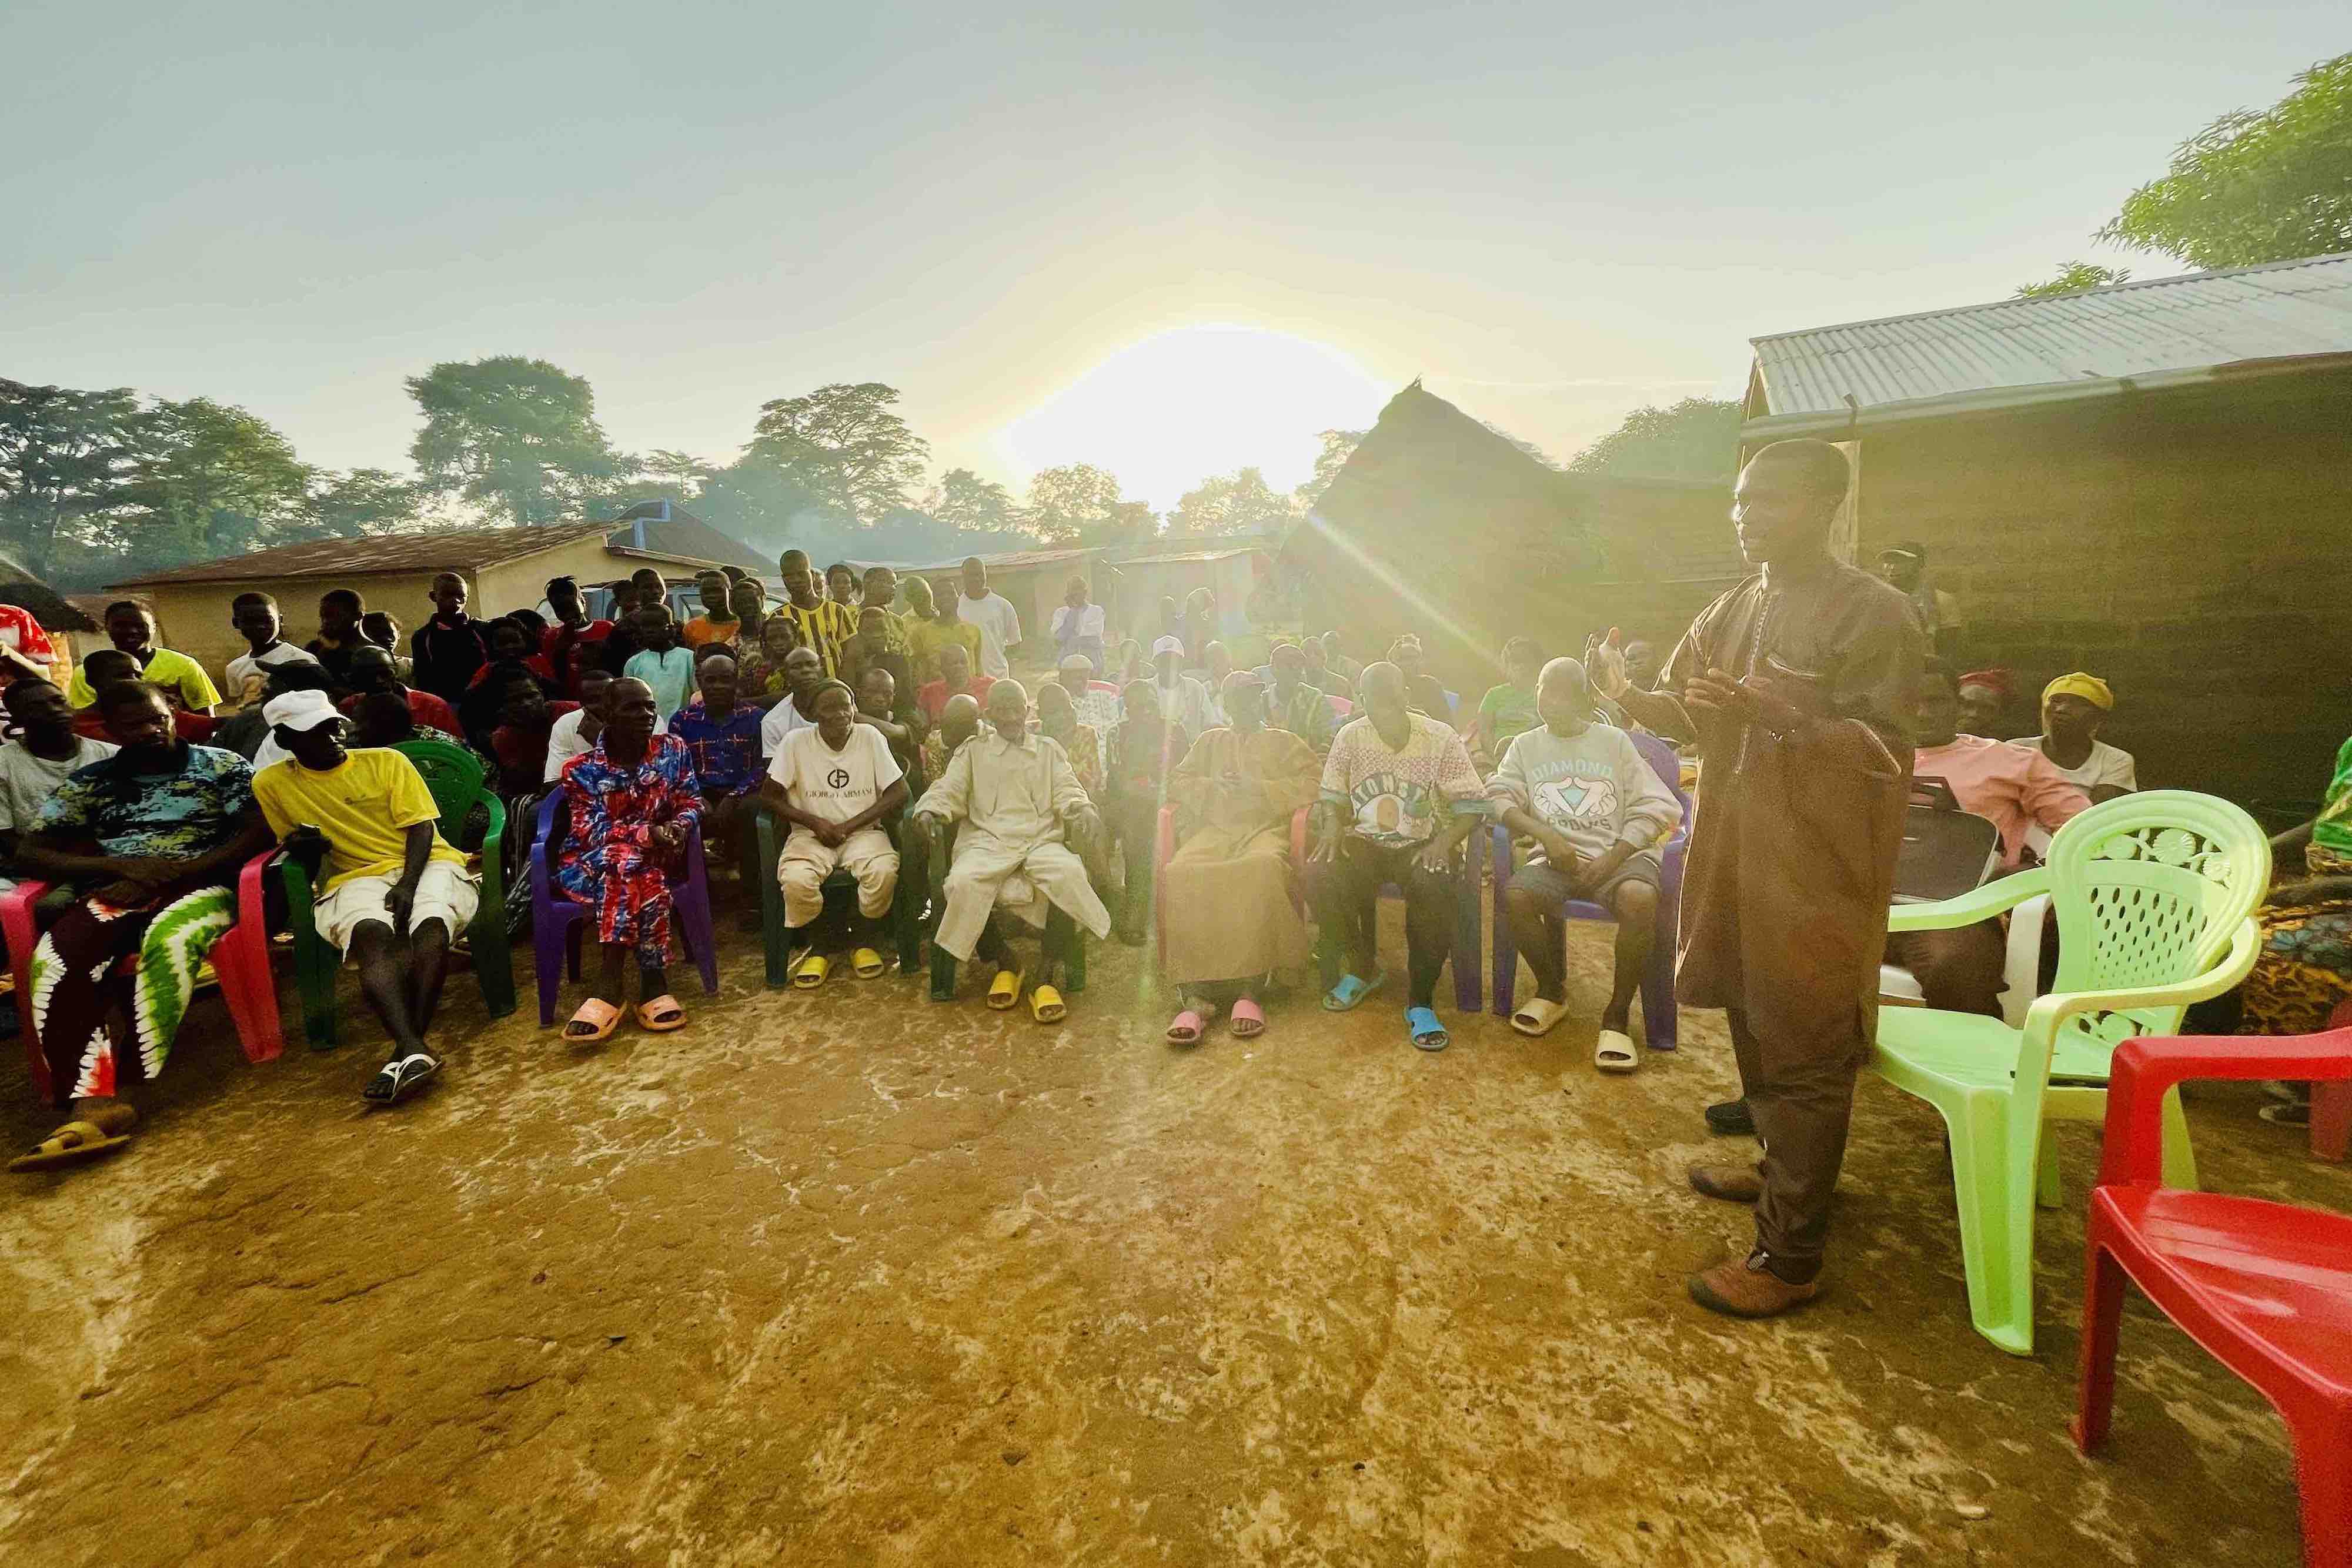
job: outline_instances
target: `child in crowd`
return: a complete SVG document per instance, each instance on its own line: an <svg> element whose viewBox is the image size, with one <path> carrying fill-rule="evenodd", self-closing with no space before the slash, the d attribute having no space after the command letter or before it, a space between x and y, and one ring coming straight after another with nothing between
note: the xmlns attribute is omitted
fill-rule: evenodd
<svg viewBox="0 0 2352 1568"><path fill-rule="evenodd" d="M319 632L304 648L328 671L334 693L347 695L353 688L349 678L350 657L367 639L362 629L367 615L362 595L354 590L341 588L328 590L320 598L318 606Z"/></svg>
<svg viewBox="0 0 2352 1568"><path fill-rule="evenodd" d="M301 648L282 640L280 614L274 599L268 594L249 591L239 594L232 601L231 625L247 642L248 651L229 660L226 668L228 699L240 707L252 706L262 699L267 666L312 657Z"/></svg>
<svg viewBox="0 0 2352 1568"><path fill-rule="evenodd" d="M413 668L411 684L454 705L460 702L478 671L494 657L487 628L467 613L468 589L462 576L446 571L433 579L431 596L436 612L411 636L410 648Z"/></svg>
<svg viewBox="0 0 2352 1568"><path fill-rule="evenodd" d="M654 694L656 721L665 722L685 705L694 687L695 661L692 650L678 644L671 612L667 604L658 600L640 605L634 614L634 625L640 650L630 658L623 673L626 677L645 682Z"/></svg>

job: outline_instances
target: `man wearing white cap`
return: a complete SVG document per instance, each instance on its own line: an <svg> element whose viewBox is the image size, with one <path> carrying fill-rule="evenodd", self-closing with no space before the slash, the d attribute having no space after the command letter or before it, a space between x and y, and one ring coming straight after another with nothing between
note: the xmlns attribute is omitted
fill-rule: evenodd
<svg viewBox="0 0 2352 1568"><path fill-rule="evenodd" d="M421 775L408 758L394 749L346 749L341 716L324 692L297 691L271 698L263 708L273 736L289 758L257 773L252 789L270 829L315 870L322 853L328 876L313 907L318 932L359 964L362 992L391 1036L389 1059L362 1092L369 1102L389 1105L405 1098L439 1069L424 1041L443 989L450 942L474 918L479 893L462 855L437 835L438 810Z"/></svg>
<svg viewBox="0 0 2352 1568"><path fill-rule="evenodd" d="M1187 652L1182 639L1173 634L1159 638L1151 647L1155 686L1162 716L1174 724L1181 725L1188 735L1196 737L1219 725L1208 690L1200 679L1179 672Z"/></svg>

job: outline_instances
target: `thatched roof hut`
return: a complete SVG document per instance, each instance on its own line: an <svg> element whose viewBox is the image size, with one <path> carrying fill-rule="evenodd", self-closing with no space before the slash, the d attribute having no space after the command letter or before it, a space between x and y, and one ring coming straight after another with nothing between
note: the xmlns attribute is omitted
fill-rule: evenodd
<svg viewBox="0 0 2352 1568"><path fill-rule="evenodd" d="M1414 382L1393 398L1307 517L1285 540L1280 565L1305 588L1309 628L1338 628L1353 657L1378 658L1397 633L1419 633L1435 674L1470 700L1499 676L1499 647L1512 634L1534 635L1550 654L1580 652L1586 632L1619 623L1633 634L1670 637L1739 573L1727 516L1728 486L1710 483L1637 480L1564 473Z"/></svg>
<svg viewBox="0 0 2352 1568"><path fill-rule="evenodd" d="M99 623L40 580L12 556L0 551L0 602L27 610L45 631L51 632L87 632L100 631Z"/></svg>

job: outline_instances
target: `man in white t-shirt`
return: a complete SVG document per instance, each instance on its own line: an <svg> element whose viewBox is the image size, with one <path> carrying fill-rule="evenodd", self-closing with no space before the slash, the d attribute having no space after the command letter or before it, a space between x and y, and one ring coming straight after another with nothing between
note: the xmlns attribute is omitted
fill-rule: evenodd
<svg viewBox="0 0 2352 1568"><path fill-rule="evenodd" d="M2137 790L2136 766L2131 754L2097 738L2113 710L2115 698L2105 681L2078 671L2057 678L2045 686L2042 698L2043 733L2026 745L2038 748L2060 772L2085 793L2094 804Z"/></svg>
<svg viewBox="0 0 2352 1568"><path fill-rule="evenodd" d="M296 662L313 662L313 656L301 647L282 640L279 611L272 596L254 591L238 594L232 601L232 626L247 642L247 651L230 659L225 665L226 700L242 707L256 706L264 699L267 670L273 665Z"/></svg>
<svg viewBox="0 0 2352 1568"><path fill-rule="evenodd" d="M823 915L823 883L836 868L846 869L856 881L859 914L869 926L887 915L896 894L900 858L879 821L906 802L908 793L902 771L879 729L856 722L855 697L840 681L824 681L817 690L815 725L794 731L773 757L760 789L760 803L792 828L777 862L788 934L803 933ZM823 983L830 964L811 945L791 968L794 987L810 989ZM885 961L869 941L857 946L851 968L862 979L882 975Z"/></svg>
<svg viewBox="0 0 2352 1568"><path fill-rule="evenodd" d="M761 753L772 760L780 756L791 736L816 725L816 697L825 679L823 658L814 647L803 646L786 655L783 665L788 685L787 695L770 708L761 726Z"/></svg>
<svg viewBox="0 0 2352 1568"><path fill-rule="evenodd" d="M603 665L583 663L577 672L579 707L558 717L551 727L542 781L552 784L559 779L566 763L593 750L603 730L605 695L615 675ZM666 733L667 726L657 710L653 728L656 735Z"/></svg>
<svg viewBox="0 0 2352 1568"><path fill-rule="evenodd" d="M992 678L1003 678L1010 674L1008 653L1023 641L1019 614L1010 601L990 589L985 565L976 557L965 559L961 569L963 590L957 612L959 621L978 627L982 637L981 671Z"/></svg>
<svg viewBox="0 0 2352 1568"><path fill-rule="evenodd" d="M117 752L115 744L78 735L74 728L74 714L61 689L44 677L21 677L6 688L5 704L16 737L0 745L0 864L13 864L16 840L33 827L42 806L72 772ZM15 885L9 879L0 876L0 888Z"/></svg>

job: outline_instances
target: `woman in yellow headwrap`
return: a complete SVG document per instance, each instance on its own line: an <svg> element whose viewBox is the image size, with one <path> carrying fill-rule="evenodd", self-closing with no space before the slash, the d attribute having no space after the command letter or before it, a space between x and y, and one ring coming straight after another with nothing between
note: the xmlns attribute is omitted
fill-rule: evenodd
<svg viewBox="0 0 2352 1568"><path fill-rule="evenodd" d="M2131 754L2097 738L2115 706L2115 698L2105 681L2077 671L2052 680L2041 696L2043 733L2032 741L2056 768L2095 803L2137 790L2136 768Z"/></svg>

